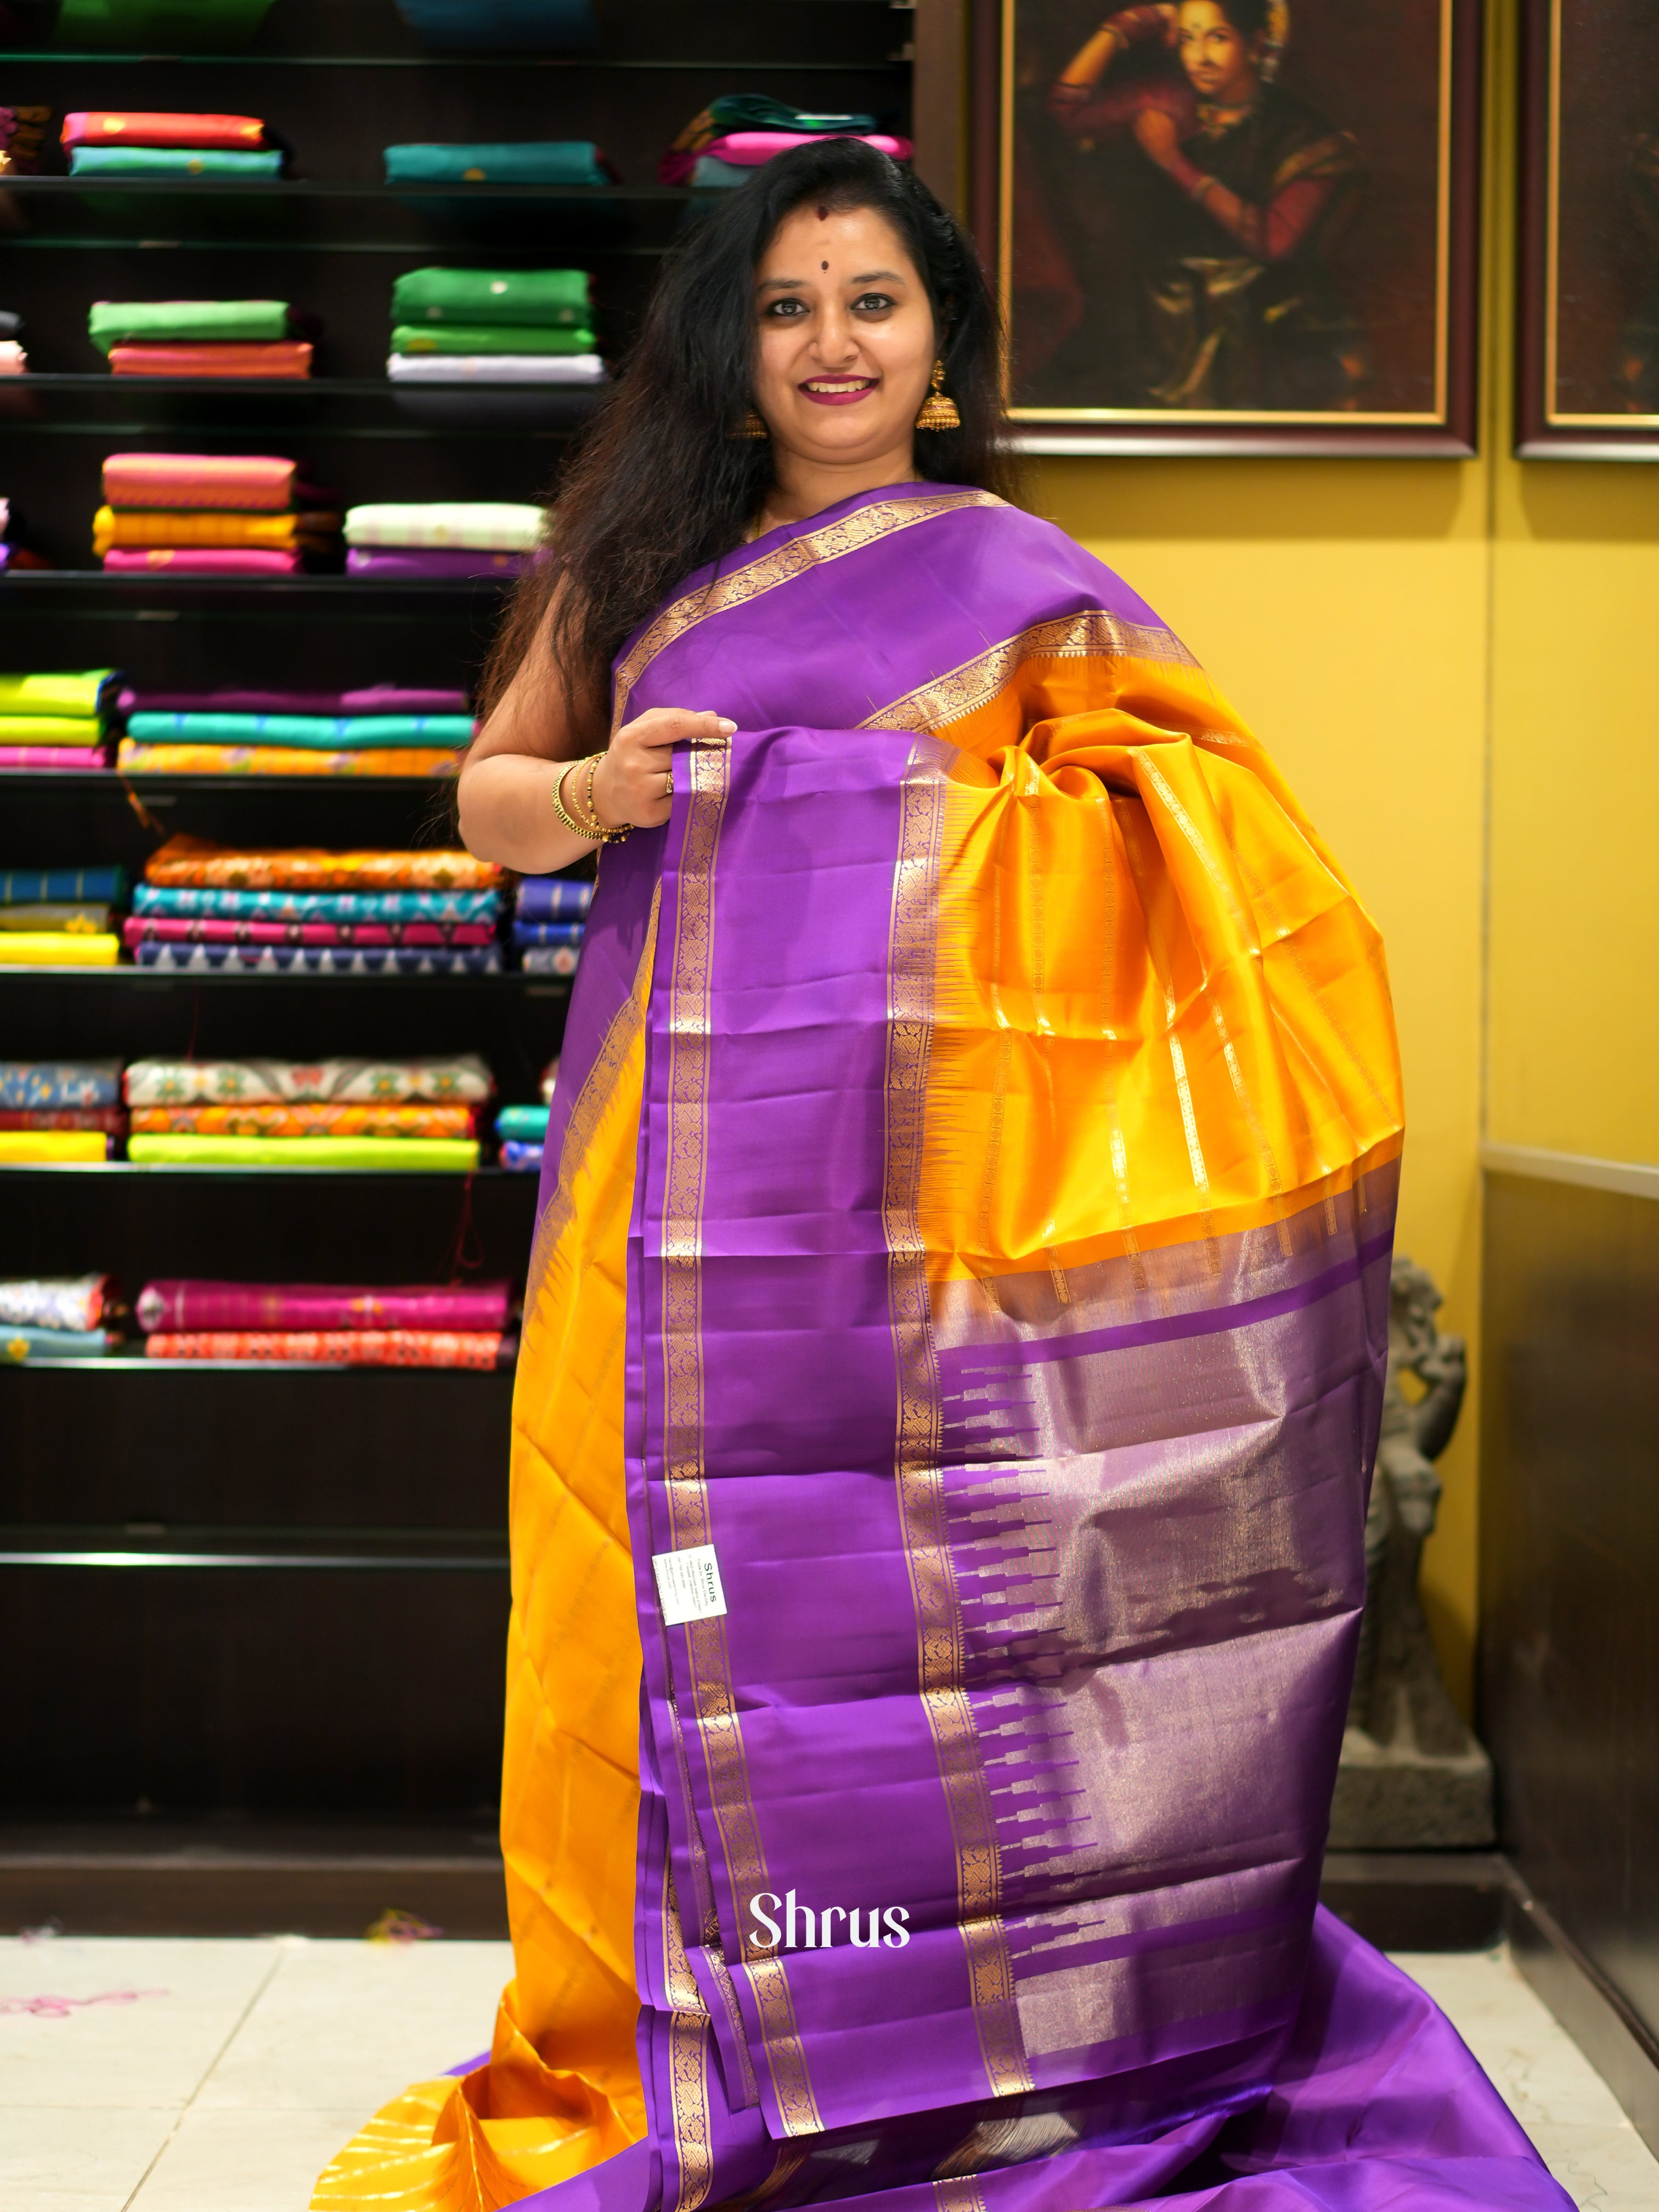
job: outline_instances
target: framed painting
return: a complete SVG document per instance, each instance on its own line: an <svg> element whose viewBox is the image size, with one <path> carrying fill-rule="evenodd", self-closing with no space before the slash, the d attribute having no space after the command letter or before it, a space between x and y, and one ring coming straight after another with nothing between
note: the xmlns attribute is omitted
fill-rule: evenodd
<svg viewBox="0 0 1659 2212"><path fill-rule="evenodd" d="M1517 451L1524 458L1659 460L1659 9L1651 0L1525 0Z"/></svg>
<svg viewBox="0 0 1659 2212"><path fill-rule="evenodd" d="M1480 0L1170 0L1121 7L1100 0L974 0L975 226L998 276L1009 335L1008 398L1021 445L1037 453L1467 456L1474 451L1480 51Z"/></svg>

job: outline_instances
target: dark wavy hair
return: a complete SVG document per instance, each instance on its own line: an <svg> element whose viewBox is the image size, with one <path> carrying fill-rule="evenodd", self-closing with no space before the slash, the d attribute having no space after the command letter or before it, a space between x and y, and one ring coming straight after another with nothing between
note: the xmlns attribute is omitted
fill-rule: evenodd
<svg viewBox="0 0 1659 2212"><path fill-rule="evenodd" d="M782 221L804 203L876 211L890 221L923 282L933 308L945 367L945 387L962 416L958 430L918 434L915 465L925 477L1013 495L1016 489L1000 393L1000 334L996 308L970 242L949 212L908 169L857 139L835 138L800 148L770 161L697 220L668 260L619 382L570 456L552 505L552 550L521 579L486 666L480 702L486 714L544 634L564 676L584 745L602 741L611 662L623 641L682 578L738 546L775 481L771 441L732 436L750 404L756 348L754 271Z"/></svg>

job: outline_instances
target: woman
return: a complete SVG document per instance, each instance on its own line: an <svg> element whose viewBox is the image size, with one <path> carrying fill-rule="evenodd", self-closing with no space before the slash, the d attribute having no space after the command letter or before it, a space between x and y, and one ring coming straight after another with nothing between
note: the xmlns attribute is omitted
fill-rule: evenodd
<svg viewBox="0 0 1659 2212"><path fill-rule="evenodd" d="M1132 139L1139 154L1129 173L1116 166L1126 204L1121 213L1134 271L1132 299L1107 289L1101 313L1132 331L1133 404L1201 410L1321 410L1353 406L1370 370L1362 332L1328 276L1325 258L1361 179L1355 141L1270 80L1270 27L1285 27L1285 10L1273 0L1180 0L1180 4L1136 5L1112 16L1078 52L1049 91L1050 114L1090 155Z"/></svg>
<svg viewBox="0 0 1659 2212"><path fill-rule="evenodd" d="M390 2106L323 2175L317 2206L491 2208L519 2201L592 2212L815 2203L876 2193L896 2210L1172 2203L1565 2205L1449 2027L1416 1990L1314 1905L1364 1585L1363 1521L1382 1377L1401 1109L1387 988L1374 929L1266 757L1149 608L1059 532L998 497L995 318L969 246L924 188L872 149L838 141L775 160L702 224L668 272L626 380L556 508L556 551L521 599L459 803L472 848L530 870L604 848L549 1142L514 1414L514 1561L503 1833L516 1965L489 2057Z"/></svg>

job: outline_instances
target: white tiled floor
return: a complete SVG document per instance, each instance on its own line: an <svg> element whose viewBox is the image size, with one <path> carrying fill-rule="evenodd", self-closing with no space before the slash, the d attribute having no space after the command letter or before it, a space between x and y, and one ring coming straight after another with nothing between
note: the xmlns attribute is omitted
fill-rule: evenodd
<svg viewBox="0 0 1659 2212"><path fill-rule="evenodd" d="M486 2044L511 1955L506 1945L441 1942L397 1947L279 1937L246 1941L84 1940L0 1941L0 2206L27 2212L304 2212L316 2172L368 2113L412 2080L459 2063ZM1583 2212L1652 2212L1659 2203L1659 2169L1607 2089L1502 1954L1406 1956L1399 1961L1443 2005ZM53 2008L50 1998L83 2000Z"/></svg>

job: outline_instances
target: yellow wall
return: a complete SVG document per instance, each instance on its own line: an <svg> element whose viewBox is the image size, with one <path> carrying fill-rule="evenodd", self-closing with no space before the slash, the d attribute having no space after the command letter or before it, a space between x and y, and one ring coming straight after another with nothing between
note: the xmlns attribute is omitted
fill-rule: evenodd
<svg viewBox="0 0 1659 2212"><path fill-rule="evenodd" d="M1659 1160L1659 699L1645 646L1659 619L1659 472L1640 464L1517 463L1511 457L1516 0L1500 0L1491 11L1481 459L1463 463L1043 460L1034 470L1036 503L1131 581L1180 633L1268 744L1356 881L1386 937L1407 1072L1408 1130L1399 1247L1428 1267L1447 1295L1442 1324L1471 1340L1471 1407L1440 1467L1447 1482L1438 1528L1425 1554L1424 1595L1450 1688L1468 1711L1476 1600L1480 1141L1494 1140L1628 1160Z"/></svg>

